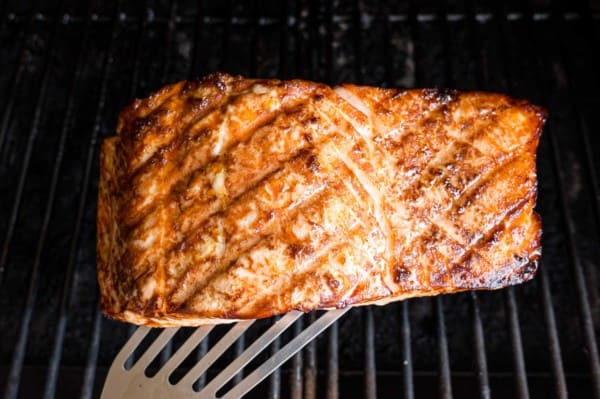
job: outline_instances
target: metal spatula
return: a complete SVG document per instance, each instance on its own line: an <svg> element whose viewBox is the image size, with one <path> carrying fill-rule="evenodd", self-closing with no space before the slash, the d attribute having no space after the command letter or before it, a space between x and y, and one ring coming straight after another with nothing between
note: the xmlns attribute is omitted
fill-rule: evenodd
<svg viewBox="0 0 600 399"><path fill-rule="evenodd" d="M181 380L174 384L169 381L169 377L211 331L213 326L198 327L176 352L153 377L146 376L145 370L173 337L179 328L165 328L129 370L125 366L126 362L151 329L147 327L138 328L121 350L113 362L108 374L102 393L101 399L115 399L194 398L217 398L217 392L301 316L302 312L294 311L285 315L275 323L248 347L222 371L198 392L193 389L193 385L224 352L253 324L253 320L238 322L193 366ZM346 308L327 311L320 317L227 392L219 398L239 398L253 388L350 309Z"/></svg>

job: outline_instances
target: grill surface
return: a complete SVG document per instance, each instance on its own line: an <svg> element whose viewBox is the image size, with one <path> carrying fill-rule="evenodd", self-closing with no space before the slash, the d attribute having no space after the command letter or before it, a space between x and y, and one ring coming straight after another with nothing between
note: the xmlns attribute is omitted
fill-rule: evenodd
<svg viewBox="0 0 600 399"><path fill-rule="evenodd" d="M99 142L113 133L118 111L128 103L167 83L219 70L251 76L312 79L333 84L345 81L375 85L493 90L528 99L549 108L550 116L539 148L539 210L544 223L543 256L538 276L532 283L496 292L468 293L353 310L248 397L334 398L341 397L504 397L533 398L600 397L600 365L597 344L600 331L600 234L599 137L600 69L595 57L600 41L600 7L596 4L548 4L544 1L498 7L494 2L418 2L396 5L394 1L362 2L297 1L227 2L104 2L52 1L31 5L15 0L0 4L0 319L3 338L0 344L0 387L5 398L97 398L110 362L133 328L99 316L95 266L95 218ZM248 343L271 321L262 321L244 337ZM297 325L310 323L314 317L308 314ZM228 357L244 349L241 341Z"/></svg>

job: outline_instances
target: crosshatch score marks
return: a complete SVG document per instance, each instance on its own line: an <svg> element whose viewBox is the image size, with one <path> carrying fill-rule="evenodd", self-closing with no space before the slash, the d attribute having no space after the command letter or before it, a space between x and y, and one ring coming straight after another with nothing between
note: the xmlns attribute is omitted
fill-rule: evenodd
<svg viewBox="0 0 600 399"><path fill-rule="evenodd" d="M533 210L536 192L535 153L545 114L539 107L497 94L425 90L402 90L346 85L333 89L313 82L248 79L217 73L195 82L176 83L143 100L137 100L121 114L117 134L103 145L98 220L98 263L104 313L119 319L153 325L184 325L269 316L295 309L305 310L387 302L405 298L474 289L493 289L531 279L540 254L540 223Z"/></svg>

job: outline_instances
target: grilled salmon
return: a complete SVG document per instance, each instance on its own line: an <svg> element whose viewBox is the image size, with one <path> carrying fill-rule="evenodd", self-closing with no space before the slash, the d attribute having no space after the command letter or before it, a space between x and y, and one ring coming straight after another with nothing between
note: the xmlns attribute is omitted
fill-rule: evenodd
<svg viewBox="0 0 600 399"><path fill-rule="evenodd" d="M296 309L304 311L394 301L408 298L477 289L494 289L527 281L534 276L540 254L541 223L533 209L536 198L536 150L546 111L529 103L498 94L425 89L413 90L388 89L345 84L334 88L314 82L249 79L217 73L198 80L172 84L122 110L115 135L102 143L97 226L97 263L103 313L115 319L153 326L195 325L266 317Z"/></svg>

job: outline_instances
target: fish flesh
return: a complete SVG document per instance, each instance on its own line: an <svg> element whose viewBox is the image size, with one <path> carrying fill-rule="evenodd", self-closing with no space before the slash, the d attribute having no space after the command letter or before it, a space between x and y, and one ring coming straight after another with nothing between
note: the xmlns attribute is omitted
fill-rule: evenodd
<svg viewBox="0 0 600 399"><path fill-rule="evenodd" d="M524 100L516 100L500 94L431 89L393 89L344 84L334 87L302 80L249 79L216 72L201 79L170 84L145 99L138 99L120 113L116 134L102 142L97 221L97 266L103 312L109 317L141 325L160 326L188 326L268 317L295 309L304 311L384 303L410 298L479 289L496 289L530 280L534 276L541 253L541 221L533 209L536 201L536 150L547 112Z"/></svg>

